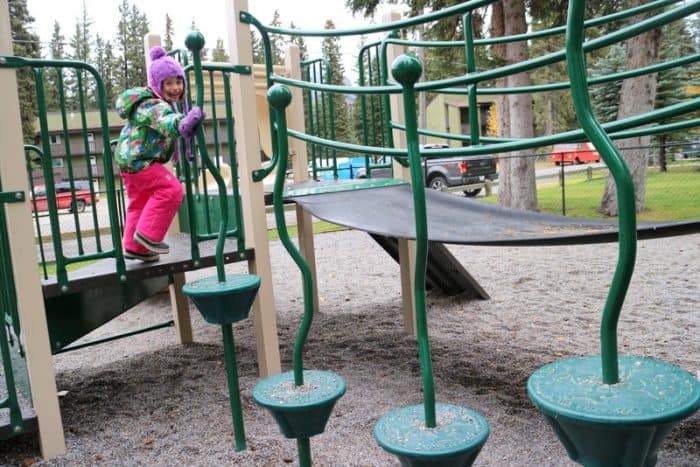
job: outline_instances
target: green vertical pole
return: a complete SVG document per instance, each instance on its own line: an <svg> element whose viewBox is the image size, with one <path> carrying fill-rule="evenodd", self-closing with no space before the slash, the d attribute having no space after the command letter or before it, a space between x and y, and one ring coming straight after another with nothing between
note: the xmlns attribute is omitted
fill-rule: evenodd
<svg viewBox="0 0 700 467"><path fill-rule="evenodd" d="M239 381L237 371L237 365L232 328L232 324L224 324L222 328L226 369L231 409L235 440L235 447L236 451L242 451L246 449L246 444L241 402L240 397Z"/></svg>
<svg viewBox="0 0 700 467"><path fill-rule="evenodd" d="M607 384L616 384L619 380L619 375L616 331L620 312L633 273L636 254L636 207L633 181L628 167L603 129L593 113L588 93L586 65L582 46L583 42L583 24L585 8L585 0L572 0L569 5L566 39L566 51L568 72L571 85L574 106L579 122L587 136L602 156L615 180L618 202L619 242L618 260L607 298L605 303L600 333L603 382Z"/></svg>
<svg viewBox="0 0 700 467"><path fill-rule="evenodd" d="M435 396L429 340L427 330L427 324L425 300L425 284L428 246L427 214L426 209L423 173L420 162L419 145L416 116L416 95L414 87L422 72L422 66L416 57L408 55L401 55L392 63L392 73L394 77L403 87L403 101L408 153L412 187L414 208L416 237L416 260L414 282L414 298L416 314L416 327L424 397L425 424L429 428L436 427L435 404Z"/></svg>
<svg viewBox="0 0 700 467"><path fill-rule="evenodd" d="M304 305L304 315L295 342L293 352L293 369L295 385L299 386L304 384L303 377L303 347L312 323L314 306L313 281L309 265L291 240L289 236L284 215L284 209L282 195L288 157L288 137L285 110L292 100L291 92L285 85L273 85L267 92L268 101L273 109L277 130L279 157L273 196L273 203L276 223L280 240L299 268L302 274L302 278Z"/></svg>

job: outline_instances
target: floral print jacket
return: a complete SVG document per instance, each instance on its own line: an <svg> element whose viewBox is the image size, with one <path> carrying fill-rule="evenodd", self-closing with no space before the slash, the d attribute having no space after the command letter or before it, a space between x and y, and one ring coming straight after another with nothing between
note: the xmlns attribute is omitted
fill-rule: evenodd
<svg viewBox="0 0 700 467"><path fill-rule="evenodd" d="M179 135L178 125L184 114L178 113L170 104L156 96L154 92L148 88L135 88L126 91L117 98L115 105L116 111L121 118L129 120L120 134L115 153L116 160L121 172L136 173L144 169L154 162L167 162L172 158Z"/></svg>

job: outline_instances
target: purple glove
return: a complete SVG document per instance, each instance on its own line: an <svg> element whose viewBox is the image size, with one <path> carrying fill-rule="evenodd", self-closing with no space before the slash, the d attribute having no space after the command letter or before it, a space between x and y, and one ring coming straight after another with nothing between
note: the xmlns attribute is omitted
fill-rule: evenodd
<svg viewBox="0 0 700 467"><path fill-rule="evenodd" d="M195 134L198 123L202 121L205 117L205 113L198 106L194 106L188 113L180 122L178 128L180 134L186 138L191 138Z"/></svg>

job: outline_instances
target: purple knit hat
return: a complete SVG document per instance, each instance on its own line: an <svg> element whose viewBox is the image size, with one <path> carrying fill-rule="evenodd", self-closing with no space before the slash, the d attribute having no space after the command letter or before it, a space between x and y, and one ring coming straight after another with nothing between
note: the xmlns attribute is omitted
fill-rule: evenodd
<svg viewBox="0 0 700 467"><path fill-rule="evenodd" d="M157 46L150 49L150 54L151 62L148 69L148 86L162 99L164 99L162 93L162 84L165 79L172 77L180 77L185 83L185 76L182 67L172 58L166 55L166 51L161 47Z"/></svg>

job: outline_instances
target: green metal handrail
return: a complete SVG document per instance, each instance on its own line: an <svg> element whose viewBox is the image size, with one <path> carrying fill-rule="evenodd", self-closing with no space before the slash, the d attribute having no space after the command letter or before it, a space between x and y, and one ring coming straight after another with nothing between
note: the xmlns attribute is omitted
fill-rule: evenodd
<svg viewBox="0 0 700 467"><path fill-rule="evenodd" d="M219 192L219 200L221 212L221 218L217 237L216 250L216 263L217 277L220 282L226 282L223 253L229 217L228 208L227 189L219 171L209 157L204 134L204 130L202 125L198 125L196 132L197 145L203 162L206 167L211 173L217 184ZM205 42L203 35L197 31L189 33L185 41L185 44L192 54L193 60L193 65L196 87L196 105L203 107L204 95L201 58L200 54ZM238 229L239 250L242 250L243 238L243 230L239 225ZM196 231L190 234L198 237ZM237 184L237 179L232 182Z"/></svg>
<svg viewBox="0 0 700 467"><path fill-rule="evenodd" d="M572 0L569 5L566 40L567 67L572 89L572 95L577 117L585 133L596 148L607 165L615 181L618 202L619 248L618 260L603 312L600 334L603 384L615 384L619 381L616 327L619 316L633 272L636 254L636 210L634 185L630 171L625 162L593 113L588 93L585 59L583 48L583 18L585 7L585 0Z"/></svg>
<svg viewBox="0 0 700 467"><path fill-rule="evenodd" d="M43 70L47 68L56 68L58 79L58 92L62 110L61 114L63 129L63 135L68 144L68 127L66 119L66 106L62 74L63 69L74 69L80 86L82 83L82 73L86 72L93 77L97 94L103 143L103 168L109 216L111 225L118 225L116 204L114 194L114 174L110 146L108 121L105 103L105 93L104 82L94 67L84 62L65 60L48 60L9 56L2 56L0 60L0 68L32 68L34 74L42 145L42 165L47 188L47 197L54 250L56 258L56 277L61 291L66 293L69 289L66 265L77 262L110 257L115 257L118 278L123 284L126 280L126 269L122 252L119 229L111 229L113 249L90 254L83 254L80 237L78 237L79 255L70 257L63 254L55 193L53 189L54 183L51 162L51 149L48 138L47 108L44 92ZM81 121L85 126L85 109L82 85L79 94ZM72 164L69 144L66 149L69 178L72 184ZM79 232L79 222L76 226ZM74 185L71 190L74 194Z"/></svg>
<svg viewBox="0 0 700 467"><path fill-rule="evenodd" d="M189 76L191 71L194 75L196 83L198 73L201 79L201 91L199 88L200 84L195 83L196 102L203 101L199 107L203 107L204 100L203 77L204 72L209 73L211 111L212 115L207 119L214 122L214 147L216 158L212 163L207 150L206 157L202 156L206 170L202 171L203 193L200 193L197 182L198 164L196 157L189 163L182 158L178 166L184 177L186 194L185 198L189 214L187 221L190 232L191 252L193 262L198 265L201 258L199 250L199 242L219 238L219 232L213 232L213 222L208 203L204 203L204 225L208 228L200 229L200 220L195 212L194 198L198 196L208 197L206 172L210 171L217 185L220 195L228 192L222 191L215 174L220 175L219 169L222 158L219 152L215 91L214 86L214 72L221 73L223 81L224 99L228 156L230 163L233 201L233 213L237 224L232 225L228 216L225 225L225 237L236 238L238 245L238 251L243 251L245 240L244 231L241 224L242 212L238 187L238 166L236 159L234 120L231 92L231 82L230 77L231 73L246 75L251 75L251 67L243 65L201 64L201 57L198 65L191 64L184 67L189 89ZM197 148L201 154L206 150L203 142L198 139ZM207 159L211 165L206 165Z"/></svg>

